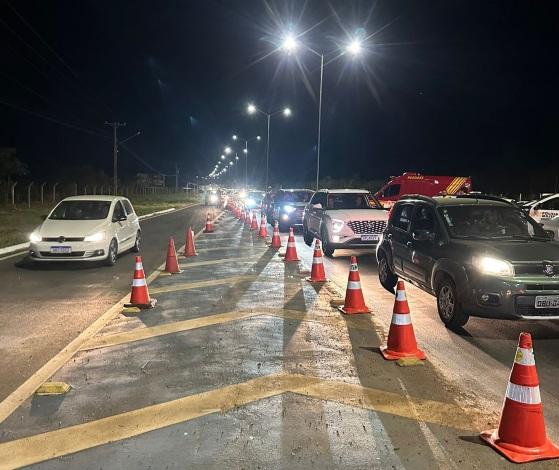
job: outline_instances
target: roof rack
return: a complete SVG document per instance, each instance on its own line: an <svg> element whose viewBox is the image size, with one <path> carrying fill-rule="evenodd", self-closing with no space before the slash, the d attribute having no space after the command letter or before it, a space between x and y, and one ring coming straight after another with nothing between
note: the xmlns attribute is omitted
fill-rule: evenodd
<svg viewBox="0 0 559 470"><path fill-rule="evenodd" d="M519 207L516 203L507 199L500 197L491 195L483 194L465 194L461 195L455 195L456 198L469 199L475 199L492 201L501 202L518 207Z"/></svg>
<svg viewBox="0 0 559 470"><path fill-rule="evenodd" d="M416 199L432 203L436 203L436 201L431 197L425 195L415 194L409 194L401 197L400 200L409 199Z"/></svg>

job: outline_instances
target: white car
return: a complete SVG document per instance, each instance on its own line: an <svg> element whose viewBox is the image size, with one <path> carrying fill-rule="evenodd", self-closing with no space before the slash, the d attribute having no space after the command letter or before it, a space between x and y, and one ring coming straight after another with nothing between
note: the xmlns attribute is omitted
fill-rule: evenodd
<svg viewBox="0 0 559 470"><path fill-rule="evenodd" d="M369 191L356 189L331 189L329 190L321 190L315 193L305 208L303 216L303 234L305 242L310 246L316 237L321 240L324 253L331 257L336 249L351 248L373 248L377 245L386 226L388 218L388 212Z"/></svg>
<svg viewBox="0 0 559 470"><path fill-rule="evenodd" d="M129 200L119 196L77 196L64 199L53 209L40 226L36 228L30 236L29 257L34 261L104 261L109 265L114 265L118 254L131 249L136 252L140 250L141 232L138 218Z"/></svg>
<svg viewBox="0 0 559 470"><path fill-rule="evenodd" d="M558 216L551 219L547 218L546 219L542 219L541 224L543 229L551 236L553 241L559 241L559 216Z"/></svg>
<svg viewBox="0 0 559 470"><path fill-rule="evenodd" d="M538 222L543 223L547 220L549 220L559 216L559 193L547 196L537 201L531 202L524 207L529 208L529 214L532 218Z"/></svg>

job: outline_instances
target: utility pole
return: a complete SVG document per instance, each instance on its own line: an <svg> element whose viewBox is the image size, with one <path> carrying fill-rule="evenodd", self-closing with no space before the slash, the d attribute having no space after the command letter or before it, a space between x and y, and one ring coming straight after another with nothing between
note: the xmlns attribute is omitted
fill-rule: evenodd
<svg viewBox="0 0 559 470"><path fill-rule="evenodd" d="M118 146L117 129L120 127L126 127L126 122L121 123L119 122L107 122L106 120L105 124L113 128L113 194L116 195L117 193L117 182L118 160Z"/></svg>
<svg viewBox="0 0 559 470"><path fill-rule="evenodd" d="M175 177L175 193L178 193L178 181L179 173L178 164L175 164L175 170L176 168Z"/></svg>

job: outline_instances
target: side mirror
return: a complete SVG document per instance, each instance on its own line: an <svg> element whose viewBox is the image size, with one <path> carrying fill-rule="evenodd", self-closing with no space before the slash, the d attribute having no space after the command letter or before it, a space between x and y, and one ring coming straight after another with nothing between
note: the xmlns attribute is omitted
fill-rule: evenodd
<svg viewBox="0 0 559 470"><path fill-rule="evenodd" d="M427 230L415 230L412 234L412 236L415 241L422 242L430 241L434 240L434 233Z"/></svg>
<svg viewBox="0 0 559 470"><path fill-rule="evenodd" d="M313 204L312 207L315 209L321 209L323 208L321 203L315 203L317 204Z"/></svg>

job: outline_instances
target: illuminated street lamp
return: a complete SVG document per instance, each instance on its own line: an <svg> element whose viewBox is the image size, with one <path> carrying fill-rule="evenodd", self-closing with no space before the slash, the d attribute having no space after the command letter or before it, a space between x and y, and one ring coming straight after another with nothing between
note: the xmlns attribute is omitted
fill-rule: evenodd
<svg viewBox="0 0 559 470"><path fill-rule="evenodd" d="M246 139L241 136L234 134L231 139L235 141L240 140L245 142L245 146L243 150L243 153L245 153L245 187L248 188L248 142L253 140L260 141L261 139L262 138L258 135L254 137L247 139ZM238 156L236 154L236 160L238 160Z"/></svg>
<svg viewBox="0 0 559 470"><path fill-rule="evenodd" d="M282 113L284 117L288 118L292 115L292 111L290 107L285 107L271 113L266 112L262 110L252 103L247 104L247 113L252 115L258 112L266 116L267 118L267 131L266 154L266 176L265 189L267 190L268 186L269 166L270 139L270 123L271 117L277 114Z"/></svg>
<svg viewBox="0 0 559 470"><path fill-rule="evenodd" d="M224 150L225 154L229 155L232 151L231 147L227 146Z"/></svg>

